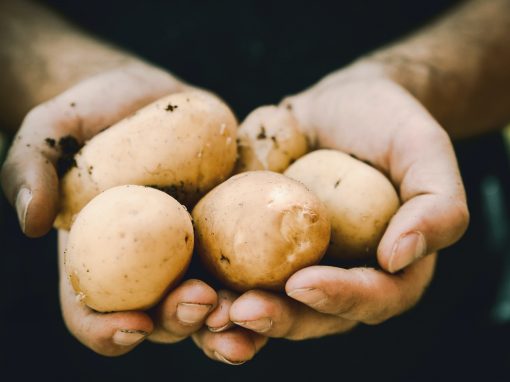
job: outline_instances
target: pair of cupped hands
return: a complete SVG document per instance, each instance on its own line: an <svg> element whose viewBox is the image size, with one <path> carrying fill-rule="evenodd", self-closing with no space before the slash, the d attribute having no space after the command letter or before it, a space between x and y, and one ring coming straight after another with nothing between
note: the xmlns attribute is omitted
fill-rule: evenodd
<svg viewBox="0 0 510 382"><path fill-rule="evenodd" d="M464 190L450 139L445 131L413 96L389 77L377 65L360 61L329 75L312 87L283 101L292 104L291 110L303 130L318 147L342 150L370 163L387 175L397 189L402 205L391 221L377 249L378 269L363 267L349 269L317 265L300 270L287 281L284 293L279 294L260 290L252 290L240 295L228 290L216 290L199 279L187 279L165 296L158 306L148 311L98 313L80 303L63 271L62 256L68 232L59 231L60 291L62 311L67 327L78 340L97 353L112 356L124 354L146 339L160 343L175 343L189 337L212 359L235 365L249 361L272 337L300 340L346 332L360 323L377 324L409 309L419 301L433 276L437 250L452 244L464 233L469 219ZM17 211L22 230L30 237L42 236L51 228L58 206L59 181L56 170L58 154L47 145L46 138L58 139L71 134L83 143L103 129L145 105L167 94L192 88L158 68L142 62L127 64L84 80L52 99L37 106L27 114L14 140L2 170L2 184L6 195Z"/></svg>

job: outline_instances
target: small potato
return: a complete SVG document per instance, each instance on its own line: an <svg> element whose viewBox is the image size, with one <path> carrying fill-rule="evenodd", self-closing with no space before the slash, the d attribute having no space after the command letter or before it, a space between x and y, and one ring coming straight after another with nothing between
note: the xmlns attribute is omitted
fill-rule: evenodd
<svg viewBox="0 0 510 382"><path fill-rule="evenodd" d="M281 173L295 160L308 152L308 143L305 134L301 132L297 121L289 110L282 106L264 106L255 110L247 117L238 130L238 144L239 156L234 173L253 170L268 170Z"/></svg>
<svg viewBox="0 0 510 382"><path fill-rule="evenodd" d="M378 244L390 220L400 206L399 198L391 182L380 172L367 164L339 151L329 150L317 150L302 157L288 168L284 174L301 182L318 196L325 205L329 213L332 229L330 247L326 255L339 259L352 260L365 258L375 255Z"/></svg>
<svg viewBox="0 0 510 382"><path fill-rule="evenodd" d="M184 207L173 198L161 191L147 187L132 185L113 187L98 195L87 204L78 215L71 229L65 252L65 269L73 287L82 301L91 308L101 312L147 309L157 303L171 286L178 281L185 272L190 262L194 244L193 229L190 216Z"/></svg>
<svg viewBox="0 0 510 382"><path fill-rule="evenodd" d="M274 290L283 290L286 280L299 269L318 263L322 257L328 245L330 234L330 226L325 209L319 199L298 182L277 173L266 171L251 171L234 176L211 191L197 204L192 213L195 225L197 250L207 268L225 285L240 292L255 288Z"/></svg>
<svg viewBox="0 0 510 382"><path fill-rule="evenodd" d="M169 95L149 105L92 138L75 156L76 165L63 178L61 184L61 207L55 223L56 228L69 229L75 216L94 196L111 187L127 184L148 185L165 191L190 208L205 193L230 176L236 160L236 135L237 123L234 115L226 105L216 97L206 92L191 91Z"/></svg>

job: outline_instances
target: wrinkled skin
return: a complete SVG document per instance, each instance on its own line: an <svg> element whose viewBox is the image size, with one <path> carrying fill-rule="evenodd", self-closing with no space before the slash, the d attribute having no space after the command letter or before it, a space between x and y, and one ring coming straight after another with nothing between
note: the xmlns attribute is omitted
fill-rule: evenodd
<svg viewBox="0 0 510 382"><path fill-rule="evenodd" d="M287 281L286 296L254 290L238 296L228 291L216 291L200 280L186 280L164 298L157 308L149 312L123 312L99 314L79 304L66 278L61 275L61 301L64 318L69 330L84 344L98 353L112 356L127 353L146 338L155 342L173 343L190 336L208 357L230 364L240 364L252 358L272 336L298 340L349 331L358 323L376 324L409 309L419 301L432 277L436 258L435 252L455 242L467 227L468 215L464 192L451 143L446 133L420 104L405 90L378 71L363 65L355 65L330 76L304 93L285 99L282 105L289 105L304 131L317 146L343 150L369 162L386 174L398 190L402 205L387 229L378 248L377 259L382 269L360 268L347 269L324 266L313 266L299 271ZM172 79L162 71L144 64L121 67L87 79L58 96L34 108L26 117L11 148L2 171L2 184L7 197L17 209L22 229L28 236L40 236L50 229L57 210L58 182L55 167L59 153L49 148L44 138L58 139L70 134L82 143L101 130L162 95L189 87ZM61 249L67 234L61 231Z"/></svg>

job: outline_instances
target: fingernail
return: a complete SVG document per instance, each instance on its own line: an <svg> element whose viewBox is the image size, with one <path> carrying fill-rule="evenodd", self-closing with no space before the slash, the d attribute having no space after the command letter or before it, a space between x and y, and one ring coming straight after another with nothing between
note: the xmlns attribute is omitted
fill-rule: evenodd
<svg viewBox="0 0 510 382"><path fill-rule="evenodd" d="M118 329L112 339L115 344L122 346L131 346L142 341L149 334L141 330Z"/></svg>
<svg viewBox="0 0 510 382"><path fill-rule="evenodd" d="M27 211L28 213L28 208L32 199L32 193L28 188L24 187L19 190L19 191L16 197L16 202L15 202L18 218L22 231L25 232L26 221Z"/></svg>
<svg viewBox="0 0 510 382"><path fill-rule="evenodd" d="M263 333L266 332L272 328L273 322L271 318L263 318L259 319L250 321L239 321L233 322L236 324L243 327L254 331L259 333Z"/></svg>
<svg viewBox="0 0 510 382"><path fill-rule="evenodd" d="M208 330L214 333L220 332L230 327L231 323L230 322L220 327L212 327L208 326Z"/></svg>
<svg viewBox="0 0 510 382"><path fill-rule="evenodd" d="M228 359L221 354L216 351L214 351L214 355L217 359L230 365L240 365L245 363L247 361L232 361Z"/></svg>
<svg viewBox="0 0 510 382"><path fill-rule="evenodd" d="M401 236L394 246L392 252L389 262L388 269L392 274L404 268L419 258L423 257L426 253L426 242L422 232L416 231Z"/></svg>
<svg viewBox="0 0 510 382"><path fill-rule="evenodd" d="M322 290L315 288L300 288L287 292L288 296L306 304L315 305L327 298L326 294Z"/></svg>
<svg viewBox="0 0 510 382"><path fill-rule="evenodd" d="M177 307L176 315L178 320L185 325L191 325L196 324L204 320L207 314L213 306L209 304L179 303Z"/></svg>

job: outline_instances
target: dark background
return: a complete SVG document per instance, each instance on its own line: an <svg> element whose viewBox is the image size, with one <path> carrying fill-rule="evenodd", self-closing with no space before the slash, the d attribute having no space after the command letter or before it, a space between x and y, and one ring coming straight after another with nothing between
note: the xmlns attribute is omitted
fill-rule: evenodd
<svg viewBox="0 0 510 382"><path fill-rule="evenodd" d="M410 312L377 326L361 326L348 334L300 342L273 340L250 362L242 366L227 366L207 359L190 340L167 346L145 343L127 355L115 359L98 356L78 343L66 330L60 315L58 300L55 234L31 241L20 234L14 211L0 198L0 381L41 380L107 381L205 379L253 381L282 379L296 381L324 378L345 381L428 381L457 380L510 381L510 315L505 304L505 280L510 280L509 177L508 159L500 134L492 134L475 140L455 143L467 190L472 219L468 232L460 242L440 254L435 279L420 304ZM346 1L329 2L273 1L153 1L49 1L55 8L87 30L166 68L186 80L217 92L229 103L240 119L256 106L276 102L284 96L301 90L362 54L400 37L429 21L456 2L431 0L427 1Z"/></svg>

